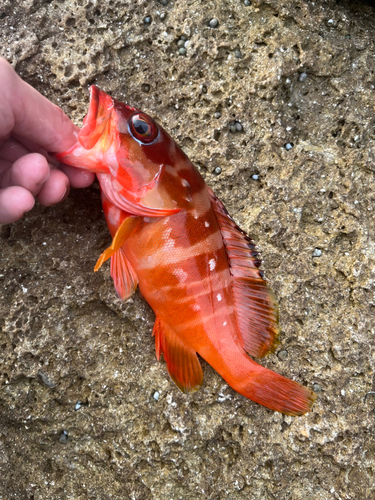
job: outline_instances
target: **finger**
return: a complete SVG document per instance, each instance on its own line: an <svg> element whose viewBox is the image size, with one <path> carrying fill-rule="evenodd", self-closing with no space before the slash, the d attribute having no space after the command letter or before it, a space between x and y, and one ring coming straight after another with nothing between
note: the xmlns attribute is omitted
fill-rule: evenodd
<svg viewBox="0 0 375 500"><path fill-rule="evenodd" d="M41 154L47 159L48 163L58 166L59 162L48 154L47 151L35 142L24 138L12 132L10 142L18 146L12 150L12 161L14 161L18 158L30 152L37 153ZM9 150L8 146L3 148L0 143L0 158L8 159L8 150ZM2 142L5 144L5 141Z"/></svg>
<svg viewBox="0 0 375 500"><path fill-rule="evenodd" d="M83 188L87 187L92 184L95 178L95 174L86 170L84 170L66 165L60 164L59 168L68 176L70 183L73 188Z"/></svg>
<svg viewBox="0 0 375 500"><path fill-rule="evenodd" d="M22 217L24 213L32 209L35 203L35 200L31 193L22 187L17 186L13 186L8 188L0 190L0 223L6 224L14 222Z"/></svg>
<svg viewBox="0 0 375 500"><path fill-rule="evenodd" d="M45 157L37 153L31 153L18 159L5 174L2 180L1 187L7 187L15 185L23 187L29 191L35 196L40 192L44 184L50 176L50 167Z"/></svg>
<svg viewBox="0 0 375 500"><path fill-rule="evenodd" d="M69 191L69 179L64 173L59 170L52 170L49 177L43 186L37 197L38 200L42 205L47 206L53 205L61 201L68 195Z"/></svg>
<svg viewBox="0 0 375 500"><path fill-rule="evenodd" d="M7 161L14 162L19 158L29 153L28 149L17 141L11 138L8 140L3 142L2 146L0 148L0 158Z"/></svg>
<svg viewBox="0 0 375 500"><path fill-rule="evenodd" d="M13 139L17 141L31 152L41 152L42 149L40 145L36 142L29 139L27 139L13 132L11 135Z"/></svg>
<svg viewBox="0 0 375 500"><path fill-rule="evenodd" d="M0 100L1 104L0 115L0 137L4 137L12 131L28 140L35 141L47 151L60 152L72 147L77 140L78 128L74 125L60 108L52 103L21 79L5 59L0 59Z"/></svg>

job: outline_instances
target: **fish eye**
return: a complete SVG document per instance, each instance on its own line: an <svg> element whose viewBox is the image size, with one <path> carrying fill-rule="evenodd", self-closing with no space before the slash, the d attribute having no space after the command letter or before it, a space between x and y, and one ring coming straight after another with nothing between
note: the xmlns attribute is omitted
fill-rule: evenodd
<svg viewBox="0 0 375 500"><path fill-rule="evenodd" d="M138 113L133 115L130 119L130 123L129 125L130 131L134 138L144 144L149 144L157 138L158 134L158 128L155 122L148 116L142 113Z"/></svg>

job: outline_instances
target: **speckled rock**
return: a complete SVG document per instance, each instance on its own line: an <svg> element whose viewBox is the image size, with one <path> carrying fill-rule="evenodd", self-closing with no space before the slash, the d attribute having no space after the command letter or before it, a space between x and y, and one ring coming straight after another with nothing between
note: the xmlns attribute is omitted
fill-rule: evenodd
<svg viewBox="0 0 375 500"><path fill-rule="evenodd" d="M256 240L262 252L266 274L279 299L282 331L281 346L261 363L320 392L312 413L296 419L268 411L237 394L204 362L204 387L194 395L182 395L168 378L164 361L156 362L151 332L154 316L138 292L124 304L117 298L106 265L95 275L92 270L98 256L110 240L102 215L98 186L75 192L63 203L53 208L37 207L21 221L1 228L0 311L0 500L124 499L129 500L261 500L372 499L375 479L375 397L373 384L375 336L374 306L375 226L375 39L374 8L366 3L343 1L266 0L262 1L214 0L204 2L193 0L170 1L2 0L0 7L0 52L26 80L80 123L88 107L88 85L95 83L116 98L123 99L151 114L174 136L237 221ZM238 122L243 130L229 131ZM219 22L213 29L209 23L213 18Z"/></svg>

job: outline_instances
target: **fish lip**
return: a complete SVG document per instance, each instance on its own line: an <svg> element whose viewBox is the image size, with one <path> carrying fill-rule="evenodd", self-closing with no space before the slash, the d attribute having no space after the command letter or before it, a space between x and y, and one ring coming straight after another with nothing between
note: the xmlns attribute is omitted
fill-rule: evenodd
<svg viewBox="0 0 375 500"><path fill-rule="evenodd" d="M96 120L98 112L99 107L100 95L100 91L98 87L94 85L92 85L89 90L90 92L90 99L88 112L84 120L84 123L81 130L79 134L79 138L83 140L91 134L94 130L96 126Z"/></svg>
<svg viewBox="0 0 375 500"><path fill-rule="evenodd" d="M82 128L79 134L78 139L83 148L90 151L96 144L104 131L108 121L110 119L114 105L114 101L111 97L94 85L90 86L90 100L88 112L84 119Z"/></svg>

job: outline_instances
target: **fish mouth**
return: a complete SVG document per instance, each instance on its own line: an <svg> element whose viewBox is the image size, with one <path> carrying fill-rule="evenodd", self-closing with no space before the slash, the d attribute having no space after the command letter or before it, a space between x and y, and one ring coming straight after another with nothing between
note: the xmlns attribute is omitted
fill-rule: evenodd
<svg viewBox="0 0 375 500"><path fill-rule="evenodd" d="M112 98L93 84L90 88L90 100L88 113L84 119L82 128L79 134L78 139L80 143L85 149L89 150L93 148L102 134L111 115L114 104L114 102Z"/></svg>

